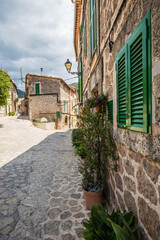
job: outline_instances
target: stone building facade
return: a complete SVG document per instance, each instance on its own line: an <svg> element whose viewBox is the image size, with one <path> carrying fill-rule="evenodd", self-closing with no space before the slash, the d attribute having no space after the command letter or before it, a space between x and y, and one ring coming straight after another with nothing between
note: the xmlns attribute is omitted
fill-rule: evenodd
<svg viewBox="0 0 160 240"><path fill-rule="evenodd" d="M28 109L29 119L31 120L44 117L55 122L56 129L61 129L68 128L76 126L76 120L77 118L75 113L70 106L71 106L71 102L75 102L77 96L76 94L77 90L69 86L63 79L59 78L51 77L40 75L26 74L26 90L28 101ZM64 110L64 105L68 107L68 111Z"/></svg>
<svg viewBox="0 0 160 240"><path fill-rule="evenodd" d="M111 171L106 180L106 193L109 204L113 207L118 207L122 210L133 210L141 230L138 239L143 239L156 240L160 239L160 46L159 42L160 34L160 9L158 0L89 0L75 0L74 44L76 59L79 65L82 69L83 76L82 83L82 95L83 103L87 98L104 93L108 95L108 101L113 100L113 135L117 148L119 156L118 165L118 172Z"/></svg>
<svg viewBox="0 0 160 240"><path fill-rule="evenodd" d="M10 97L7 102L7 106L1 107L0 108L0 117L5 116L11 112L15 112L16 115L18 112L18 92L17 87L13 80L11 78L11 81L13 85L12 89L10 91Z"/></svg>

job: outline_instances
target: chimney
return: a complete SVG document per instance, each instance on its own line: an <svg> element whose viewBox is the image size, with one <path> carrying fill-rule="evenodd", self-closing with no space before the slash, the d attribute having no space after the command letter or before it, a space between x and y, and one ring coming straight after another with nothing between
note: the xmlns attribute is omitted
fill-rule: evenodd
<svg viewBox="0 0 160 240"><path fill-rule="evenodd" d="M39 68L41 69L41 77L43 74L43 68Z"/></svg>

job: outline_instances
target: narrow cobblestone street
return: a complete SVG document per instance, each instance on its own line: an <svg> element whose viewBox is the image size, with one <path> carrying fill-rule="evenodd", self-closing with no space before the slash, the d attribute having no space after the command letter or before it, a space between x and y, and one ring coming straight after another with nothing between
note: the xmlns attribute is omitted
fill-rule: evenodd
<svg viewBox="0 0 160 240"><path fill-rule="evenodd" d="M82 229L82 221L88 218L89 212L85 207L81 185L81 177L78 170L75 154L71 142L71 131L61 132L60 131L51 133L43 140L0 168L0 240L33 240L43 239L48 240L57 239L72 240L81 238L79 233ZM31 126L28 126L28 132L29 129L33 130ZM33 141L36 136L32 135ZM8 138L8 145L10 144Z"/></svg>

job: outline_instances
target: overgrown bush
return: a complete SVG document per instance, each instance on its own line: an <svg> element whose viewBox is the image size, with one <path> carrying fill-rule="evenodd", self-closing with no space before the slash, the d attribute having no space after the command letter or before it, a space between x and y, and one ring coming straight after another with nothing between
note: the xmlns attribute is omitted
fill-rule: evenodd
<svg viewBox="0 0 160 240"><path fill-rule="evenodd" d="M10 116L14 116L15 114L15 112L13 111L11 112L9 112L8 115Z"/></svg>
<svg viewBox="0 0 160 240"><path fill-rule="evenodd" d="M77 150L76 151L76 155L80 156L81 158L85 158L87 155L87 149L84 143L82 142L75 142ZM78 145L80 146L77 146Z"/></svg>
<svg viewBox="0 0 160 240"><path fill-rule="evenodd" d="M83 133L81 129L73 129L72 134L72 143L75 144L73 143L77 142L83 141Z"/></svg>
<svg viewBox="0 0 160 240"><path fill-rule="evenodd" d="M97 204L97 205L92 207L90 219L86 222L83 223L85 229L82 233L82 236L87 240L107 240L105 239L112 240L136 240L134 233L137 229L137 228L134 221L134 216L132 212L125 212L127 211L122 212L118 209L116 210L114 209L110 216L109 212L108 214L108 209L104 209L101 204Z"/></svg>
<svg viewBox="0 0 160 240"><path fill-rule="evenodd" d="M82 175L82 182L83 188L87 191L92 191L92 187L94 187L99 184L103 185L106 173L105 170L107 165L113 169L113 167L116 171L117 161L118 157L116 153L116 147L111 135L111 125L106 119L105 114L99 113L93 113L95 114L88 113L84 113L79 117L80 121L80 129L82 130L83 138L83 142L86 154L85 158L85 162L80 162L79 170Z"/></svg>

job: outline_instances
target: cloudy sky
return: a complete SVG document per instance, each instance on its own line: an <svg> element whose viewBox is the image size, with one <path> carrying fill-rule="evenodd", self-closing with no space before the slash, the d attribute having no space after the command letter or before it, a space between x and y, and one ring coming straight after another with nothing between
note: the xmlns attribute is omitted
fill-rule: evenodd
<svg viewBox="0 0 160 240"><path fill-rule="evenodd" d="M20 68L22 68L23 79L27 73L36 74L40 74L40 68L43 67L43 75L59 77L66 79L74 77L74 75L68 74L64 65L64 64L68 57L72 63L72 71L77 71L77 63L75 62L75 58L73 44L73 34L74 12L74 4L69 0L0 0L0 68L7 70L9 74L19 88L23 90L25 84L21 85L20 76ZM77 81L77 79L72 79L72 80L66 82L68 83Z"/></svg>

